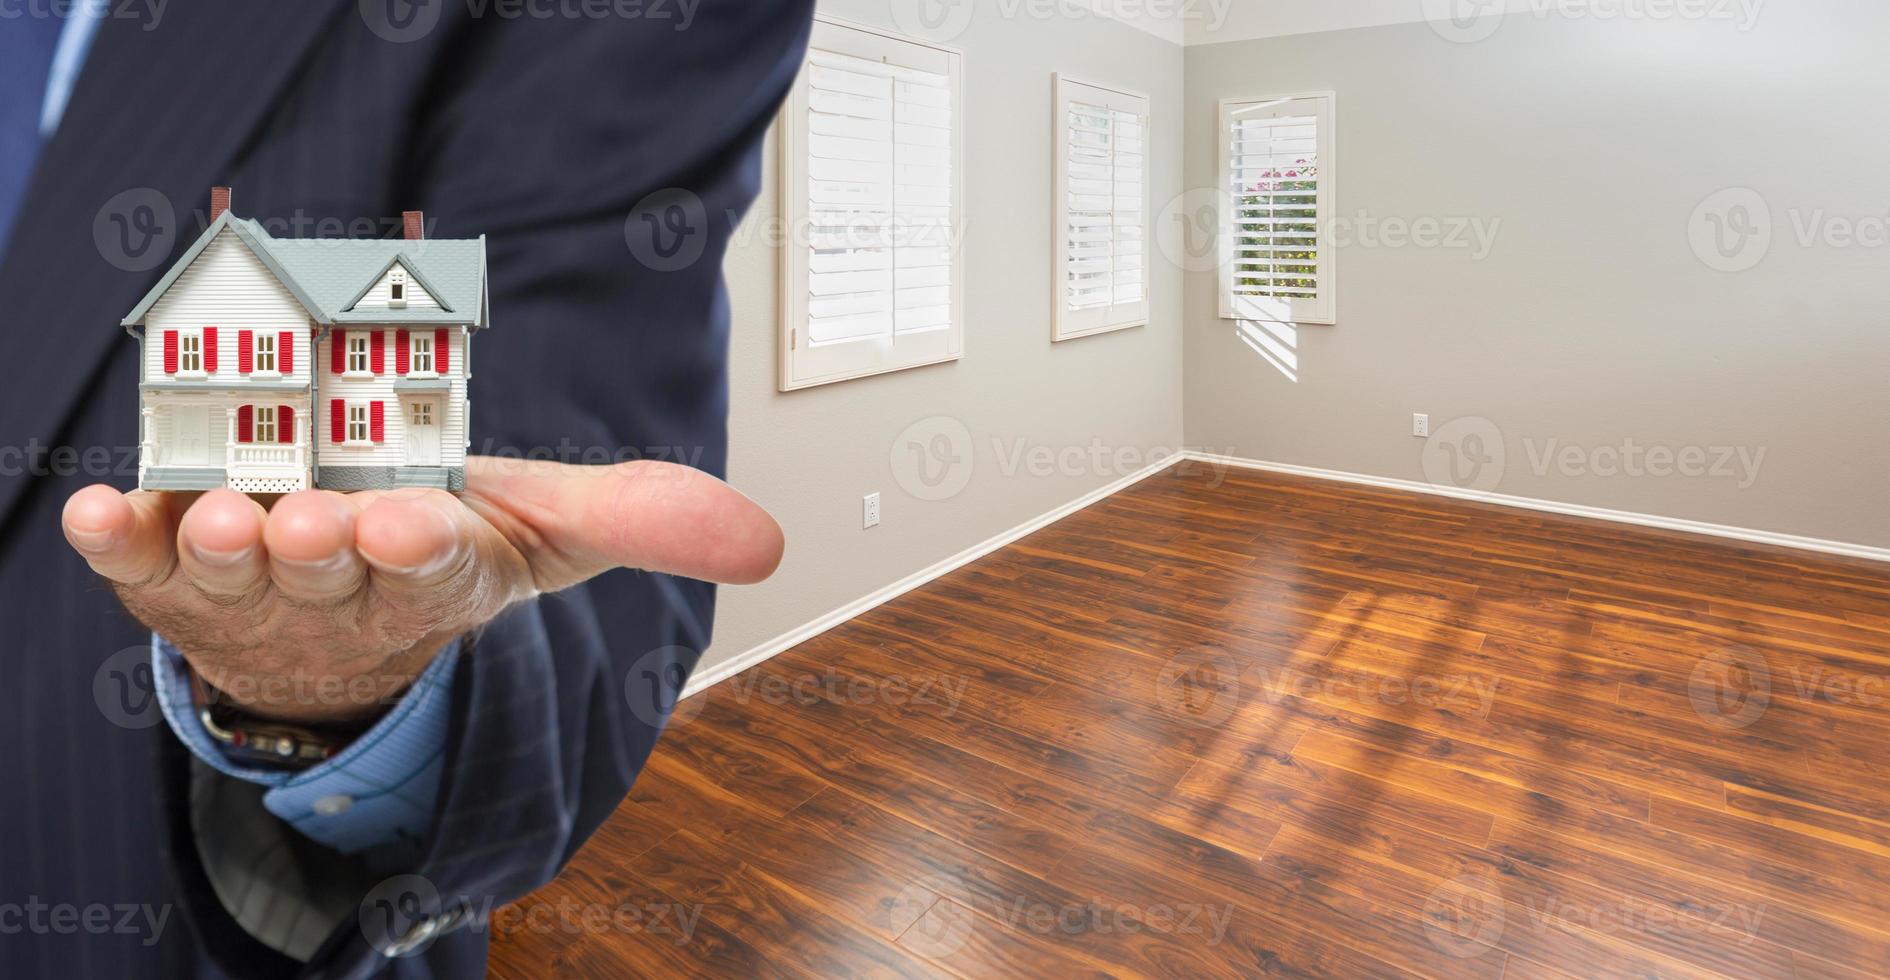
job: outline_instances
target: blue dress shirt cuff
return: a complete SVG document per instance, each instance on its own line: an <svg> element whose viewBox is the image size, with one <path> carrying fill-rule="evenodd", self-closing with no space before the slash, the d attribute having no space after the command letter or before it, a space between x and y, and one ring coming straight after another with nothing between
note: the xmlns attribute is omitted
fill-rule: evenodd
<svg viewBox="0 0 1890 980"><path fill-rule="evenodd" d="M336 756L302 772L251 768L233 761L207 732L192 705L189 677L181 654L165 640L153 634L153 666L159 703L171 729L199 760L228 776L267 787L263 806L305 836L346 855L382 845L419 839L428 827L440 783L450 710L450 693L462 651L457 639L442 650L392 710Z"/></svg>

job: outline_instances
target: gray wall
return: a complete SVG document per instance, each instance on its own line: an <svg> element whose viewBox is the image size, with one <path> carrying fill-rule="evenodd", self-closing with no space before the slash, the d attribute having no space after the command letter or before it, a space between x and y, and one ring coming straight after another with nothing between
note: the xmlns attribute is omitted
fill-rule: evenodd
<svg viewBox="0 0 1890 980"><path fill-rule="evenodd" d="M1298 381L1291 381L1236 338L1234 323L1216 318L1214 275L1188 275L1184 426L1188 441L1247 457L1406 480L1425 480L1426 440L1411 437L1412 412L1429 412L1434 431L1456 417L1483 417L1500 434L1506 462L1494 492L1879 546L1890 543L1890 251L1881 238L1890 206L1890 59L1882 56L1890 15L1883 3L1766 3L1750 32L1727 23L1578 22L1512 14L1488 41L1453 44L1422 23L1194 47L1186 57L1188 187L1216 183L1216 101L1315 90L1337 91L1340 216L1500 220L1494 250L1479 261L1470 249L1350 245L1339 250L1338 324L1297 330ZM1744 272L1717 271L1696 255L1688 234L1696 207L1714 191L1739 186L1757 191L1771 211L1772 243L1762 262ZM1603 475L1627 441L1675 450L1743 449L1758 471L1734 462L1735 476ZM1876 247L1799 241L1798 226L1819 218L1858 219ZM1576 466L1554 460L1575 445Z"/></svg>
<svg viewBox="0 0 1890 980"><path fill-rule="evenodd" d="M951 44L965 52L967 113L965 354L960 361L784 394L777 391L777 250L768 242L778 216L772 146L767 188L726 263L733 304L731 481L776 514L789 543L782 570L763 586L724 589L713 647L702 662L704 670L1125 475L1113 455L1100 467L1086 461L1093 443L1135 459L1154 449L1178 447L1181 436L1181 275L1159 261L1154 272L1152 322L1146 327L1055 344L1049 342L1051 212L1050 97L1052 71L1146 92L1157 117L1152 176L1156 204L1180 192L1182 48L1134 28L1095 17L1066 20L1006 19L987 1ZM895 439L912 424L938 415L959 420L969 434L970 481L954 496L933 502L912 496L896 479L892 463ZM885 0L821 3L822 11L870 26L893 28ZM1019 439L1030 447L1085 450L1076 466L1008 466ZM882 524L861 530L861 495L882 492Z"/></svg>

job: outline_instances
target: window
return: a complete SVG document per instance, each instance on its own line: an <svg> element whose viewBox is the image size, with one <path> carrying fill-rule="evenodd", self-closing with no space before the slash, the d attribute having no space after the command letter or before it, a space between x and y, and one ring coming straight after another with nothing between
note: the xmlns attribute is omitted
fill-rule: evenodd
<svg viewBox="0 0 1890 980"><path fill-rule="evenodd" d="M787 390L955 359L962 351L963 278L955 225L962 208L962 57L956 52L872 31L824 21L816 23L808 59L784 111L781 132L783 209L795 241L783 250L782 389Z"/></svg>
<svg viewBox="0 0 1890 980"><path fill-rule="evenodd" d="M254 342L254 372L277 372L276 339L275 334L263 332L256 334Z"/></svg>
<svg viewBox="0 0 1890 980"><path fill-rule="evenodd" d="M254 416L252 441L260 443L277 443L277 421L276 408L272 406L255 406L253 410Z"/></svg>
<svg viewBox="0 0 1890 980"><path fill-rule="evenodd" d="M417 401L410 404L410 424L414 427L424 427L433 425L433 408L432 403L428 402Z"/></svg>
<svg viewBox="0 0 1890 980"><path fill-rule="evenodd" d="M349 403L346 407L346 441L353 443L365 443L370 441L371 437L368 406L364 403Z"/></svg>
<svg viewBox="0 0 1890 980"><path fill-rule="evenodd" d="M1149 211L1148 146L1148 98L1055 77L1053 86L1057 131L1054 192L1055 281L1058 285L1053 314L1053 341L1142 325L1149 315L1147 215Z"/></svg>
<svg viewBox="0 0 1890 980"><path fill-rule="evenodd" d="M1221 103L1222 185L1230 196L1230 213L1222 223L1221 316L1236 319L1325 324L1335 323L1334 252L1328 227L1335 214L1334 95L1320 94Z"/></svg>
<svg viewBox="0 0 1890 980"><path fill-rule="evenodd" d="M366 334L358 332L351 332L346 335L346 369L347 373L368 373L370 369L369 351L370 341Z"/></svg>
<svg viewBox="0 0 1890 980"><path fill-rule="evenodd" d="M433 338L428 335L416 333L411 338L410 372L428 374L434 373Z"/></svg>
<svg viewBox="0 0 1890 980"><path fill-rule="evenodd" d="M405 291L406 277L404 270L397 268L391 272L389 282L389 305L393 307L404 307L406 303Z"/></svg>
<svg viewBox="0 0 1890 980"><path fill-rule="evenodd" d="M200 373L204 372L203 359L203 344L201 335L194 332L185 332L179 336L178 373Z"/></svg>

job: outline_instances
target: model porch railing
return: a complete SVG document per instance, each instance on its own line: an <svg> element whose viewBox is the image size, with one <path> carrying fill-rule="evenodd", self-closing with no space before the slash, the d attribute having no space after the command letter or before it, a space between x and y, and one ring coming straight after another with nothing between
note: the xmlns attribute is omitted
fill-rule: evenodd
<svg viewBox="0 0 1890 980"><path fill-rule="evenodd" d="M231 443L228 447L228 468L233 472L240 468L275 468L299 470L305 468L304 447L299 441L295 444L253 444Z"/></svg>

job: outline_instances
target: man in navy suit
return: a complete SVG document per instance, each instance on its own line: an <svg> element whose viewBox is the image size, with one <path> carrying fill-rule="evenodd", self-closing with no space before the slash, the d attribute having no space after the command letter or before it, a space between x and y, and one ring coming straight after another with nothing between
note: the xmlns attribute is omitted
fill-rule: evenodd
<svg viewBox="0 0 1890 980"><path fill-rule="evenodd" d="M486 914L549 880L624 797L709 635L714 581L755 582L779 561L781 532L761 509L724 484L728 307L719 270L729 234L759 189L761 138L803 58L812 0L648 0L614 3L254 0L33 7L0 21L0 636L0 793L0 971L12 976L474 975L483 968ZM131 494L139 434L137 348L115 325L205 228L212 184L235 188L233 209L283 237L397 235L402 210L424 209L438 238L489 237L492 324L474 343L473 448L466 493L292 494L263 505L235 493ZM229 738L278 726L322 747L326 761L272 764Z"/></svg>

